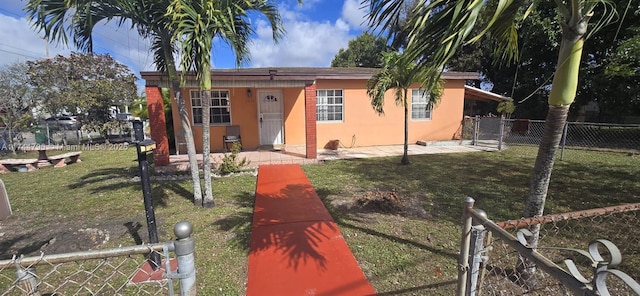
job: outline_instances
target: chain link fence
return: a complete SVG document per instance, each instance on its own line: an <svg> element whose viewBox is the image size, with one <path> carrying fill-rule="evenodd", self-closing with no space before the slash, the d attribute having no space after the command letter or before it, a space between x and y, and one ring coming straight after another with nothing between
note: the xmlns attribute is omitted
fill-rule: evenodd
<svg viewBox="0 0 640 296"><path fill-rule="evenodd" d="M462 284L463 295L640 295L640 286L637 282L640 276L640 203L620 206L493 223L482 211L469 207L466 216L474 222L463 235L463 248L466 236L470 239L467 251L462 250L460 254L469 254L467 264L469 268L459 280L459 291ZM528 247L526 238L530 233L527 229L540 225L540 234L538 246L535 250ZM461 269L465 266L461 261Z"/></svg>
<svg viewBox="0 0 640 296"><path fill-rule="evenodd" d="M0 127L0 148L7 151L11 144L18 146L23 145L77 145L84 144L101 143L105 141L104 135L96 131L89 130L79 125L59 125L51 123L45 123L40 125L34 126L16 131L9 132L6 128ZM133 140L132 128L130 122L124 122L121 128L115 128L107 132L108 139L112 142L129 142ZM144 121L146 131L148 128L148 121Z"/></svg>
<svg viewBox="0 0 640 296"><path fill-rule="evenodd" d="M499 117L470 117L465 119L463 139L472 140L474 145L486 145L500 149L502 145L539 145L543 134L545 120L513 119L503 119ZM567 148L574 149L598 150L602 149L622 151L640 151L640 124L620 124L573 122L567 122L561 143L562 152Z"/></svg>
<svg viewBox="0 0 640 296"><path fill-rule="evenodd" d="M135 246L101 250L29 257L14 256L11 260L0 260L0 295L163 295L195 295L195 272L193 256L194 241L191 235L191 225L185 222L173 229L179 239L165 243ZM171 259L170 252L176 256ZM188 231L184 227L188 227Z"/></svg>

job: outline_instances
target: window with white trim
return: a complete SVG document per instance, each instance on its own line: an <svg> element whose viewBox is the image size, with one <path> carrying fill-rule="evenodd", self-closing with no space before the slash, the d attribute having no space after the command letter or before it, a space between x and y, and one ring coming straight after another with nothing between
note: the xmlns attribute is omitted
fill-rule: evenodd
<svg viewBox="0 0 640 296"><path fill-rule="evenodd" d="M431 106L429 106L429 94L426 90L418 89L413 89L411 97L411 119L416 120L431 120Z"/></svg>
<svg viewBox="0 0 640 296"><path fill-rule="evenodd" d="M316 90L316 106L317 122L343 122L343 103L344 99L342 90Z"/></svg>
<svg viewBox="0 0 640 296"><path fill-rule="evenodd" d="M221 125L230 124L231 122L230 108L229 91L225 90L211 90L210 106L209 110L210 114L210 124ZM193 124L203 124L203 119L202 113L203 111L201 93L199 90L191 90L190 94L191 96L191 100L193 119Z"/></svg>

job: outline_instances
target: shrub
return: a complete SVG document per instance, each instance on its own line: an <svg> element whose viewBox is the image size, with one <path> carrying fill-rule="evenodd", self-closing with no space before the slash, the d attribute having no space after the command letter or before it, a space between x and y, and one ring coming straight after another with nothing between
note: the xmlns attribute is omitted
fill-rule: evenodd
<svg viewBox="0 0 640 296"><path fill-rule="evenodd" d="M234 173L238 173L244 171L244 167L248 165L249 161L245 157L241 158L238 157L241 148L241 144L236 142L233 145L230 153L225 153L221 160L221 163L218 170L221 175L228 175Z"/></svg>

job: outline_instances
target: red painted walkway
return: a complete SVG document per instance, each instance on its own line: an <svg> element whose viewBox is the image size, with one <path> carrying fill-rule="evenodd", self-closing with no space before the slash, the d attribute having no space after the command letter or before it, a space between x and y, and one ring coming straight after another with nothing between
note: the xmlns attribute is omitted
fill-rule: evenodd
<svg viewBox="0 0 640 296"><path fill-rule="evenodd" d="M267 165L259 167L255 200L248 267L247 295L305 295L374 295L375 291L366 278L329 213L313 188L299 165Z"/></svg>

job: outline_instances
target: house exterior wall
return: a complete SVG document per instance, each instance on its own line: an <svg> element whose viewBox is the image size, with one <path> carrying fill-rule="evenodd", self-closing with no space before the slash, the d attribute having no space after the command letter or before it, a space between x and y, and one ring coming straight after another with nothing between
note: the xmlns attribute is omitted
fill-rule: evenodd
<svg viewBox="0 0 640 296"><path fill-rule="evenodd" d="M317 122L317 147L324 147L329 141L338 140L346 147L350 147L403 144L404 140L404 108L395 104L392 91L387 92L384 107L385 115L378 115L372 108L365 89L366 81L362 80L317 80L317 89L339 89L343 90L344 101L343 106L343 122ZM415 120L409 119L409 143L414 143L419 140L433 141L453 139L461 124L464 98L464 80L450 80L446 82L444 94L440 102L433 110L431 120Z"/></svg>
<svg viewBox="0 0 640 296"><path fill-rule="evenodd" d="M318 79L315 83L303 87L267 88L250 88L253 96L247 97L247 88L213 88L217 90L228 90L230 94L231 124L240 125L243 148L249 150L258 149L260 142L258 112L258 91L262 89L277 89L283 92L284 143L290 146L307 146L307 155L315 158L315 148L323 148L329 141L338 140L345 146L350 147L403 144L404 112L402 107L395 104L392 91L388 92L385 100L384 115L378 115L370 105L370 100L366 93L366 80L341 80ZM434 109L430 120L409 120L409 143L414 143L419 140L433 141L454 139L461 125L464 105L464 80L447 80L441 101ZM343 89L343 122L315 122L316 89ZM225 125L211 125L211 151L219 151L223 149L222 137L225 132ZM176 136L180 153L186 153L186 145L182 144L181 124L178 112L173 112ZM197 153L202 152L202 126L192 124ZM183 92L187 110L191 118L192 113L190 91L194 88L185 88ZM176 102L172 100L173 110L178 110Z"/></svg>
<svg viewBox="0 0 640 296"><path fill-rule="evenodd" d="M284 104L284 112L283 116L285 128L285 144L287 145L298 146L305 145L305 93L303 88L283 88Z"/></svg>
<svg viewBox="0 0 640 296"><path fill-rule="evenodd" d="M250 98L247 95L247 88L212 88L212 90L228 90L230 94L231 120L231 124L240 126L243 149L253 150L258 148L260 144L259 129L258 110L259 98L257 98L258 91L264 89L250 88L252 94ZM283 94L283 114L285 137L285 144L292 145L304 145L305 134L304 125L304 88L272 88L282 90ZM211 141L210 143L212 151L216 151L223 150L222 136L224 135L226 129L225 125L210 125ZM195 144L197 152L201 154L202 148L202 124L194 124L191 120ZM191 119L192 117L191 90L198 90L195 88L185 88L183 92L185 99L186 108ZM176 137L180 144L182 137L181 133L182 127L178 112L173 112ZM186 145L178 144L180 153L186 153ZM179 110L174 99L172 103L173 110Z"/></svg>

